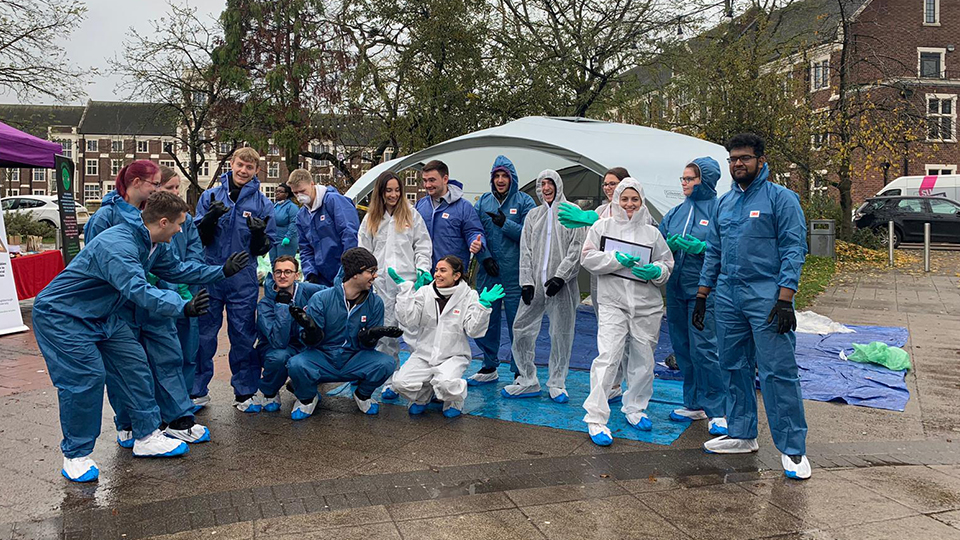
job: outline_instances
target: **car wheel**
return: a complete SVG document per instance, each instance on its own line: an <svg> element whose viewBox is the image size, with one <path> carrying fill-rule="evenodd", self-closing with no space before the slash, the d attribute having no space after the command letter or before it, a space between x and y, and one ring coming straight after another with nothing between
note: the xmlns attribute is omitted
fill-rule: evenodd
<svg viewBox="0 0 960 540"><path fill-rule="evenodd" d="M42 224L47 225L56 229L58 228L58 224L53 222L49 220L43 219L44 220L39 220L39 223Z"/></svg>
<svg viewBox="0 0 960 540"><path fill-rule="evenodd" d="M876 229L875 228L875 233L880 237L885 247L889 245L888 232L887 227L881 227ZM895 226L894 229L894 236L893 238L894 248L898 248L902 240L902 233L899 228Z"/></svg>

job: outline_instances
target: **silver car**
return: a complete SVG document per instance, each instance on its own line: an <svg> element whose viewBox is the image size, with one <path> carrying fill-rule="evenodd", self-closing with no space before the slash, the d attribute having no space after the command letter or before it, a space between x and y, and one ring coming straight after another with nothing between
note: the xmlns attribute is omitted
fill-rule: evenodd
<svg viewBox="0 0 960 540"><path fill-rule="evenodd" d="M59 209L56 196L26 195L5 197L0 200L0 209L5 212L9 211L16 212L30 212L34 219L39 222L48 224L55 228L59 228ZM81 230L90 218L88 210L82 204L76 204L78 226Z"/></svg>

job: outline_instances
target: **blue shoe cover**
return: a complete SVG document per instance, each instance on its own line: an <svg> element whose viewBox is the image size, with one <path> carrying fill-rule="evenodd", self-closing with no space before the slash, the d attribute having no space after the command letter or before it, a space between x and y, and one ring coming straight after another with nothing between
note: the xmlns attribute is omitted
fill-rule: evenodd
<svg viewBox="0 0 960 540"><path fill-rule="evenodd" d="M569 402L569 398L567 394L563 393L554 398L550 398L555 402L561 404Z"/></svg>
<svg viewBox="0 0 960 540"><path fill-rule="evenodd" d="M189 453L189 445L185 442L180 442L180 444L174 449L168 452L162 454L156 455L146 456L149 457L171 457L180 456Z"/></svg>
<svg viewBox="0 0 960 540"><path fill-rule="evenodd" d="M204 408L204 405L194 405L190 410L190 414L194 415Z"/></svg>
<svg viewBox="0 0 960 540"><path fill-rule="evenodd" d="M614 440L610 436L605 433L598 433L600 434L590 436L593 443L599 446L610 446Z"/></svg>
<svg viewBox="0 0 960 540"><path fill-rule="evenodd" d="M427 407L424 403L424 405L414 403L410 405L408 410L409 414L415 416L423 414Z"/></svg>
<svg viewBox="0 0 960 540"><path fill-rule="evenodd" d="M514 395L509 393L505 389L501 389L501 393L502 397L509 399L514 399L531 398L540 397L542 391L531 392Z"/></svg>
<svg viewBox="0 0 960 540"><path fill-rule="evenodd" d="M117 444L121 447L127 449L132 449L134 445L135 439L131 437L131 438L127 440L122 440L118 435L117 440Z"/></svg>
<svg viewBox="0 0 960 540"><path fill-rule="evenodd" d="M711 435L719 436L720 435L727 435L729 430L725 427L717 425L713 425L708 430Z"/></svg>
<svg viewBox="0 0 960 540"><path fill-rule="evenodd" d="M61 468L61 474L67 479L73 482L83 483L86 482L90 482L98 479L99 474L99 470L96 466L92 466L94 467L89 468L85 473L78 478L74 479L69 477L65 471Z"/></svg>
<svg viewBox="0 0 960 540"><path fill-rule="evenodd" d="M377 403L372 403L369 409L363 414L370 415L377 415L379 412L379 404Z"/></svg>
<svg viewBox="0 0 960 540"><path fill-rule="evenodd" d="M381 395L381 399L386 400L393 400L398 398L399 394L390 388L387 388L382 391Z"/></svg>
<svg viewBox="0 0 960 540"><path fill-rule="evenodd" d="M460 410L454 407L450 407L442 412L443 416L447 418L454 418L458 417L462 414Z"/></svg>
<svg viewBox="0 0 960 540"><path fill-rule="evenodd" d="M615 397L608 400L608 404L622 403L622 395L620 395Z"/></svg>
<svg viewBox="0 0 960 540"><path fill-rule="evenodd" d="M297 421L309 418L313 414L308 414L298 409L294 409L291 414L291 419Z"/></svg>
<svg viewBox="0 0 960 540"><path fill-rule="evenodd" d="M683 422L692 423L693 419L676 413L672 411L671 412L668 418L672 421L677 422Z"/></svg>
<svg viewBox="0 0 960 540"><path fill-rule="evenodd" d="M262 410L266 412L276 412L280 410L281 406L279 403L277 403L271 402L264 406Z"/></svg>
<svg viewBox="0 0 960 540"><path fill-rule="evenodd" d="M211 440L211 436L209 428L204 427L204 433L200 438L193 442L196 443L208 442Z"/></svg>
<svg viewBox="0 0 960 540"><path fill-rule="evenodd" d="M644 417L636 424L629 424L633 427L641 431L652 431L652 422L648 417Z"/></svg>

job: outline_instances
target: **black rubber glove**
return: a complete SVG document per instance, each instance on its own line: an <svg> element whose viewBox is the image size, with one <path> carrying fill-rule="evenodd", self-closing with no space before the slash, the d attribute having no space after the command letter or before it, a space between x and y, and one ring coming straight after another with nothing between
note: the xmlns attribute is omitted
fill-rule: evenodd
<svg viewBox="0 0 960 540"><path fill-rule="evenodd" d="M210 305L209 294L206 289L202 289L183 307L183 313L185 317L198 317L208 313L209 303Z"/></svg>
<svg viewBox="0 0 960 540"><path fill-rule="evenodd" d="M240 251L234 253L228 257L223 267L224 276L228 278L236 274L248 266L250 258L248 253L245 251Z"/></svg>
<svg viewBox="0 0 960 540"><path fill-rule="evenodd" d="M695 305L692 316L692 324L697 330L702 331L704 328L704 324L706 308L706 297L702 297L698 296L695 301Z"/></svg>
<svg viewBox="0 0 960 540"><path fill-rule="evenodd" d="M369 348L373 348L382 337L400 338L404 333L399 327L393 326L375 326L377 327L363 328L358 334L358 338L362 346Z"/></svg>
<svg viewBox="0 0 960 540"><path fill-rule="evenodd" d="M521 298L525 305L530 305L534 296L535 288L531 285L524 285L521 290Z"/></svg>
<svg viewBox="0 0 960 540"><path fill-rule="evenodd" d="M292 300L292 295L286 290L279 290L276 295L276 302L282 304L290 304Z"/></svg>
<svg viewBox="0 0 960 540"><path fill-rule="evenodd" d="M498 209L497 213L490 212L486 212L496 226L502 228L505 223L506 219L505 215L502 211Z"/></svg>
<svg viewBox="0 0 960 540"><path fill-rule="evenodd" d="M321 341L324 335L322 330L310 316L305 312L303 308L293 305L289 305L289 312L296 323L302 328L301 337L304 343L309 346L313 346Z"/></svg>
<svg viewBox="0 0 960 540"><path fill-rule="evenodd" d="M228 207L221 201L216 201L210 205L207 213L204 216L197 224L198 232L201 242L205 246L211 245L214 242L217 230L217 225L220 218L229 211Z"/></svg>
<svg viewBox="0 0 960 540"><path fill-rule="evenodd" d="M250 242L250 251L256 256L264 255L270 251L270 242L266 235L266 229L270 216L267 216L263 221L251 215L247 216L247 224L251 233Z"/></svg>
<svg viewBox="0 0 960 540"><path fill-rule="evenodd" d="M556 295L563 287L565 283L561 278L557 277L553 277L545 283L545 293L547 297L552 297Z"/></svg>
<svg viewBox="0 0 960 540"><path fill-rule="evenodd" d="M320 277L316 274L311 273L306 276L306 281L313 284L322 284Z"/></svg>
<svg viewBox="0 0 960 540"><path fill-rule="evenodd" d="M796 329L796 317L792 301L787 301L778 299L770 313L766 322L771 323L775 316L778 320L777 329L777 334L783 334Z"/></svg>
<svg viewBox="0 0 960 540"><path fill-rule="evenodd" d="M490 257L483 261L483 267L487 274L491 277L498 277L500 273L499 266L496 260Z"/></svg>

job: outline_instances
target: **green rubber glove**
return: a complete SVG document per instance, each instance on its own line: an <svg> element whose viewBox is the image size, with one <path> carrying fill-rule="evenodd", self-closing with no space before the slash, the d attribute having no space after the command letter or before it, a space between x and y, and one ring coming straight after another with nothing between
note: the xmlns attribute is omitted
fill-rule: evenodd
<svg viewBox="0 0 960 540"><path fill-rule="evenodd" d="M286 237L285 236L281 242L282 247L283 246L286 246L290 244L290 239Z"/></svg>
<svg viewBox="0 0 960 540"><path fill-rule="evenodd" d="M696 238L689 235L686 235L683 239L687 245L683 249L687 252L696 255L702 254L705 250L707 246L706 242Z"/></svg>
<svg viewBox="0 0 960 540"><path fill-rule="evenodd" d="M433 279L431 275L428 271L421 269L417 269L417 278L414 285L414 289L417 290L423 286L432 283Z"/></svg>
<svg viewBox="0 0 960 540"><path fill-rule="evenodd" d="M674 234L666 237L666 242L671 252L675 252L679 250L680 246L677 240L679 238L679 234Z"/></svg>
<svg viewBox="0 0 960 540"><path fill-rule="evenodd" d="M391 267L389 267L387 272L389 277L398 285L403 284L406 280L399 276L395 270Z"/></svg>
<svg viewBox="0 0 960 540"><path fill-rule="evenodd" d="M615 252L615 256L618 261L622 265L627 268L633 268L637 263L641 257L628 255L618 251Z"/></svg>
<svg viewBox="0 0 960 540"><path fill-rule="evenodd" d="M490 289L484 288L479 297L479 303L487 308L491 308L493 304L500 299L504 298L505 294L502 285L496 284Z"/></svg>
<svg viewBox="0 0 960 540"><path fill-rule="evenodd" d="M177 287L177 291L183 300L188 301L192 300L193 296L189 289L189 286L186 284L179 284Z"/></svg>
<svg viewBox="0 0 960 540"><path fill-rule="evenodd" d="M599 215L594 211L586 211L573 204L568 202L560 203L558 214L558 219L564 227L572 229L585 227L589 227L599 219Z"/></svg>
<svg viewBox="0 0 960 540"><path fill-rule="evenodd" d="M146 279L149 284L155 286L156 286L159 281L159 278L151 273L147 273Z"/></svg>
<svg viewBox="0 0 960 540"><path fill-rule="evenodd" d="M647 264L642 266L633 268L632 273L639 278L647 281L659 278L662 273L660 267L653 264Z"/></svg>

